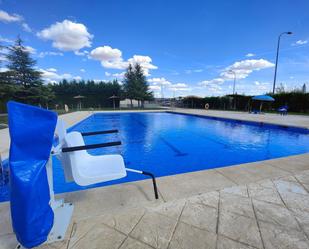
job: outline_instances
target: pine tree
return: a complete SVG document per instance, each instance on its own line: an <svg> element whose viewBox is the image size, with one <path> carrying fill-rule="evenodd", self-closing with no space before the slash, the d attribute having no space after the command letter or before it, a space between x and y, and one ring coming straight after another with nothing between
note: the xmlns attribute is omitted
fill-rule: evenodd
<svg viewBox="0 0 309 249"><path fill-rule="evenodd" d="M130 99L131 103L131 109L133 106L132 100L136 98L136 90L135 81L135 77L132 65L130 63L129 65L126 72L124 76L123 83L123 88L125 95L125 97Z"/></svg>
<svg viewBox="0 0 309 249"><path fill-rule="evenodd" d="M123 89L125 93L125 96L131 100L131 107L133 107L132 102L133 98L134 99L138 100L139 104L141 101L142 108L144 105L144 101L147 100L152 99L153 97L152 93L149 91L149 87L147 83L146 77L140 64L136 63L133 68L131 64L130 64L124 77L123 85Z"/></svg>
<svg viewBox="0 0 309 249"><path fill-rule="evenodd" d="M23 42L19 36L13 45L8 48L9 52L6 56L9 62L7 66L9 70L10 77L8 77L9 83L12 83L24 86L26 88L38 86L42 85L41 73L35 69L36 61L30 57L30 53L24 45L23 47Z"/></svg>
<svg viewBox="0 0 309 249"><path fill-rule="evenodd" d="M148 83L147 82L146 77L144 74L144 72L140 64L136 63L134 67L134 72L136 91L136 99L137 97L138 101L141 101L141 106L144 107L144 101L150 98L151 94L149 91Z"/></svg>

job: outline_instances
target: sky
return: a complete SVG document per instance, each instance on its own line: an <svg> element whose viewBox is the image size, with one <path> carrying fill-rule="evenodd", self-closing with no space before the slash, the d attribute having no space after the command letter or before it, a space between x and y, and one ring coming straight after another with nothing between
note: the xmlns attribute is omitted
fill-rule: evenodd
<svg viewBox="0 0 309 249"><path fill-rule="evenodd" d="M46 83L59 81L64 78L73 79L111 80L117 78L120 82L128 64L141 63L151 89L158 97L195 95L200 96L218 96L232 93L234 79L236 75L236 93L249 95L262 94L272 90L277 42L280 33L290 31L293 35L282 35L281 39L277 78L277 85L282 84L287 91L301 86L305 83L309 84L309 0L303 0L197 0L187 1L155 0L151 1L133 0L94 0L90 1L56 0L51 1L33 0L22 1L14 0L0 0L0 44L9 45L20 35L32 57L37 61L37 67L42 73ZM1 58L0 70L5 71L5 58Z"/></svg>

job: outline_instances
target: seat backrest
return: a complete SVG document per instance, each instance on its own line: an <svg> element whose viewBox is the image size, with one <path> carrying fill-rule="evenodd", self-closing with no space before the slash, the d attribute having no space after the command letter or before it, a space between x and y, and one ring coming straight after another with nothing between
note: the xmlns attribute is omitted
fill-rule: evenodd
<svg viewBox="0 0 309 249"><path fill-rule="evenodd" d="M62 119L58 118L56 127L55 132L56 136L57 135L59 142L59 144L63 143L65 137L67 133L66 126L66 124Z"/></svg>
<svg viewBox="0 0 309 249"><path fill-rule="evenodd" d="M88 158L88 154L86 150L79 150L81 151L68 152L60 153L58 157L60 160L64 169L66 180L67 181L76 181L76 179L79 175L79 169L78 165L79 165ZM84 140L80 132L78 132L74 131L74 132L67 133L63 141L63 147L68 147L83 146L85 145Z"/></svg>

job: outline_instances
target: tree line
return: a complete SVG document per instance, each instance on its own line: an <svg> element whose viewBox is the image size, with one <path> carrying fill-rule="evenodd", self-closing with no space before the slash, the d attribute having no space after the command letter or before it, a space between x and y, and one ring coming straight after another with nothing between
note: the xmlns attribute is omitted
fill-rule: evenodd
<svg viewBox="0 0 309 249"><path fill-rule="evenodd" d="M6 101L13 100L29 104L37 105L48 108L63 108L65 104L71 107L75 107L79 100L73 98L79 95L82 96L83 107L92 107L96 108L111 107L113 102L112 95L116 102L116 106L120 105L118 100L127 98L131 99L131 104L133 99L137 100L141 108L145 100L149 100L153 98L153 94L149 90L148 84L142 68L140 64L129 65L124 76L123 82L118 82L117 80L107 81L80 80L80 81L64 79L57 83L44 84L41 72L37 69L35 60L31 57L30 53L24 45L22 40L19 36L13 45L5 47L0 45L0 56L6 59L6 64L1 66L5 66L6 70L0 73L0 112L6 111Z"/></svg>
<svg viewBox="0 0 309 249"><path fill-rule="evenodd" d="M206 103L210 104L209 105L210 109L225 110L234 110L234 106L238 110L244 111L248 111L254 109L259 109L260 101L252 101L252 96L242 95L231 96L233 95L228 95L226 96L210 97L200 98L192 96L186 97L182 99L181 106L189 108L204 108ZM288 92L282 91L275 94L270 94L275 100L274 102L264 103L264 111L273 111L277 110L280 106L287 106L290 112L309 113L309 94L302 90L293 90L295 91Z"/></svg>

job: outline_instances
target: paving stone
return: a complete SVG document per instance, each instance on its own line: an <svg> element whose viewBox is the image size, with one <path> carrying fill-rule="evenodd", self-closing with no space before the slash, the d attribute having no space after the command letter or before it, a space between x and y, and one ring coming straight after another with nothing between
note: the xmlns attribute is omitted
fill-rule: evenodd
<svg viewBox="0 0 309 249"><path fill-rule="evenodd" d="M283 200L286 204L289 209L298 209L303 210L309 212L309 197L308 195L289 193L283 193L285 194L281 194L281 196Z"/></svg>
<svg viewBox="0 0 309 249"><path fill-rule="evenodd" d="M160 249L163 248L167 248L169 242L171 238L175 228L177 221L166 216L159 214L155 212L147 212L140 221L130 234L131 236L152 246Z"/></svg>
<svg viewBox="0 0 309 249"><path fill-rule="evenodd" d="M262 248L262 243L259 232L256 220L251 218L246 217L244 216L229 212L221 212L219 219L219 234L223 235L237 241L242 242L251 246L259 248Z"/></svg>
<svg viewBox="0 0 309 249"><path fill-rule="evenodd" d="M215 208L203 205L203 204L196 203L192 203L188 202L185 206L181 216L180 221L197 227L201 229L205 229L211 232L216 232L217 223L218 217L218 210Z"/></svg>
<svg viewBox="0 0 309 249"><path fill-rule="evenodd" d="M158 205L154 207L150 207L149 210L157 212L163 215L165 215L173 219L178 219L184 206L186 202L185 198L180 200L178 200L170 201L166 203Z"/></svg>
<svg viewBox="0 0 309 249"><path fill-rule="evenodd" d="M248 193L246 184L241 186L235 186L227 188L222 189L224 190L219 191L224 194L229 194L238 195L244 197L248 197Z"/></svg>
<svg viewBox="0 0 309 249"><path fill-rule="evenodd" d="M300 181L300 182L305 184L309 184L309 170L305 170L307 171L304 171L294 176Z"/></svg>
<svg viewBox="0 0 309 249"><path fill-rule="evenodd" d="M38 247L33 248L35 249L67 249L68 243L70 243L66 240L62 240L64 241L55 242L48 244L44 244Z"/></svg>
<svg viewBox="0 0 309 249"><path fill-rule="evenodd" d="M223 236L218 236L217 247L217 249L255 249L255 248L248 245L245 245L241 243L237 242Z"/></svg>
<svg viewBox="0 0 309 249"><path fill-rule="evenodd" d="M125 239L126 237L125 235L113 229L101 224L97 224L91 229L85 233L76 241L70 241L69 244L69 248L80 249L86 249L84 248L91 249L114 249L119 248L119 247Z"/></svg>
<svg viewBox="0 0 309 249"><path fill-rule="evenodd" d="M216 208L218 208L219 196L219 191L213 191L203 194L197 195L193 197L187 199L187 202L195 203L199 203L204 205Z"/></svg>
<svg viewBox="0 0 309 249"><path fill-rule="evenodd" d="M152 247L132 238L128 237L124 242L119 249L152 249Z"/></svg>
<svg viewBox="0 0 309 249"><path fill-rule="evenodd" d="M171 249L215 249L216 247L216 234L202 230L183 223L179 222L177 226L174 234L168 248Z"/></svg>
<svg viewBox="0 0 309 249"><path fill-rule="evenodd" d="M274 180L278 180L290 182L298 183L296 178L292 175L287 175L289 176L285 176L272 179Z"/></svg>
<svg viewBox="0 0 309 249"><path fill-rule="evenodd" d="M259 175L256 175L252 173L245 170L245 166L246 168L247 164L242 164L244 165L226 167L217 169L216 170L229 179L230 179L238 184L245 184L258 181L264 178ZM265 165L261 165L262 168Z"/></svg>
<svg viewBox="0 0 309 249"><path fill-rule="evenodd" d="M9 203L0 203L0 235L4 235L13 233L13 231L11 221L11 217Z"/></svg>
<svg viewBox="0 0 309 249"><path fill-rule="evenodd" d="M280 179L281 180L275 180L274 183L279 193L282 195L289 193L299 194L308 195L307 197L309 197L308 193L307 192L299 183L292 181Z"/></svg>
<svg viewBox="0 0 309 249"><path fill-rule="evenodd" d="M6 234L8 235L4 235L0 236L0 248L3 249L11 249L16 247L18 243L14 234Z"/></svg>
<svg viewBox="0 0 309 249"><path fill-rule="evenodd" d="M131 209L133 210L128 210L127 212L119 214L113 214L105 215L97 217L97 221L99 221L113 228L126 234L129 234L138 222L145 212L145 210L143 209Z"/></svg>
<svg viewBox="0 0 309 249"><path fill-rule="evenodd" d="M200 171L194 172L158 178L157 182L161 192L165 199L169 201L172 200L192 197L192 196L205 193L211 191L218 190L227 187L233 186L236 184L230 180L226 177L215 170L204 170Z"/></svg>
<svg viewBox="0 0 309 249"><path fill-rule="evenodd" d="M267 162L275 167L288 171L291 173L297 173L301 171L308 170L309 168L308 160L305 160L301 158L301 154L300 156L292 156L278 159L272 160L270 160Z"/></svg>
<svg viewBox="0 0 309 249"><path fill-rule="evenodd" d="M261 232L263 239L264 244L266 249L308 249L309 247L308 241L303 232L291 229L284 229L286 228L280 226L276 226L270 223L260 222L259 223Z"/></svg>
<svg viewBox="0 0 309 249"><path fill-rule="evenodd" d="M282 206L280 206L264 202L263 201L253 200L253 204L254 206L257 219L262 221L269 222L273 223L274 225L278 225L291 229L301 230L295 218L288 209Z"/></svg>
<svg viewBox="0 0 309 249"><path fill-rule="evenodd" d="M246 216L253 218L255 217L254 214L252 205L251 200L250 198L246 198L238 196L223 194L225 195L221 195L220 204L220 211L227 212L227 211Z"/></svg>
<svg viewBox="0 0 309 249"><path fill-rule="evenodd" d="M250 197L255 199L267 202L274 203L280 205L284 205L272 181L268 180L257 183L253 183L248 185L248 190Z"/></svg>
<svg viewBox="0 0 309 249"><path fill-rule="evenodd" d="M308 235L306 236L309 237L309 212L304 211L297 209L291 209L291 211L299 223L304 232Z"/></svg>

